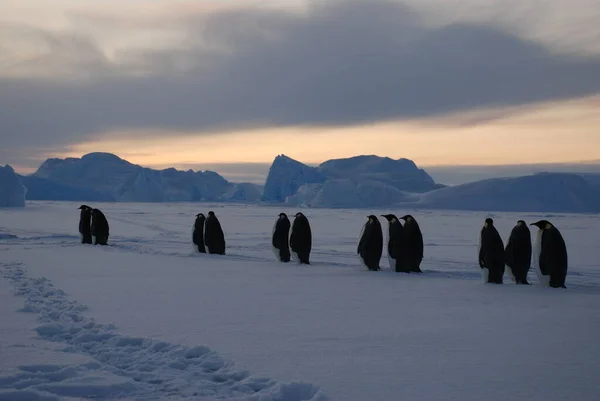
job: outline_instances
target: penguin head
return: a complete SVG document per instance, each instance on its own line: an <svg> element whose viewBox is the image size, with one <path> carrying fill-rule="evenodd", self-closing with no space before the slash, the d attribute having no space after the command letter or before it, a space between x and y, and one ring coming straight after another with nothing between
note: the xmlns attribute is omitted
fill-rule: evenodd
<svg viewBox="0 0 600 401"><path fill-rule="evenodd" d="M414 220L413 216L411 215L404 215L406 216L402 216L400 219L408 222L409 221Z"/></svg>
<svg viewBox="0 0 600 401"><path fill-rule="evenodd" d="M286 218L288 217L287 214L282 212L283 213L281 213L277 216L280 218Z"/></svg>
<svg viewBox="0 0 600 401"><path fill-rule="evenodd" d="M198 218L202 217L200 218L205 218L205 217L203 213L199 213L195 216Z"/></svg>
<svg viewBox="0 0 600 401"><path fill-rule="evenodd" d="M393 222L398 220L396 216L393 214L388 214L384 215L380 215L388 220L388 222Z"/></svg>
<svg viewBox="0 0 600 401"><path fill-rule="evenodd" d="M369 215L368 217L367 215L368 221L369 223L373 223L378 222L378 220L376 216L374 215Z"/></svg>
<svg viewBox="0 0 600 401"><path fill-rule="evenodd" d="M492 218L486 218L484 223L484 227L493 226L494 223Z"/></svg>
<svg viewBox="0 0 600 401"><path fill-rule="evenodd" d="M541 230L547 229L552 227L553 226L549 221L545 220L541 220L531 224L532 225L536 226Z"/></svg>
<svg viewBox="0 0 600 401"><path fill-rule="evenodd" d="M518 220L517 222L517 226L521 226L526 225L525 221L523 220Z"/></svg>
<svg viewBox="0 0 600 401"><path fill-rule="evenodd" d="M303 213L299 212L298 211L295 215L295 218L304 217Z"/></svg>
<svg viewBox="0 0 600 401"><path fill-rule="evenodd" d="M81 205L78 209L84 210L85 209L89 210L90 209L91 209L89 206L85 205Z"/></svg>
<svg viewBox="0 0 600 401"><path fill-rule="evenodd" d="M208 214L208 216L215 216L215 215L214 211L209 211Z"/></svg>

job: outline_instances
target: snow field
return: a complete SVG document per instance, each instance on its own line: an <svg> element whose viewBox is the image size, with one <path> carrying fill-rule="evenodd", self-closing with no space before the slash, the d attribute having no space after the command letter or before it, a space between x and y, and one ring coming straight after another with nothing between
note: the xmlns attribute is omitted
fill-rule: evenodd
<svg viewBox="0 0 600 401"><path fill-rule="evenodd" d="M22 210L0 211L1 302L11 310L4 311L0 363L0 399L120 399L379 400L595 400L600 389L594 376L600 366L600 351L596 344L599 331L600 279L597 268L598 216L544 215L562 231L569 248L571 262L566 291L542 288L530 271L531 287L511 285L491 286L480 284L476 253L476 235L487 214L409 211L418 219L425 237L425 257L422 276L365 271L355 258L356 237L370 210L305 210L313 228L313 266L277 263L269 245L272 225L282 208L193 204L93 204L105 212L111 225L110 247L96 247L78 244L76 203L35 202ZM190 252L191 228L196 212L214 210L225 230L229 256L203 255ZM491 215L505 241L518 217L532 222L543 215ZM22 298L8 296L13 288Z"/></svg>

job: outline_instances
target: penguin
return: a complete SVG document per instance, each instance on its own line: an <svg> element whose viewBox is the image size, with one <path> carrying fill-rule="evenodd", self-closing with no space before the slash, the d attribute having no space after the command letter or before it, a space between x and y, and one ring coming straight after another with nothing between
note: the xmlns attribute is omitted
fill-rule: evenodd
<svg viewBox="0 0 600 401"><path fill-rule="evenodd" d="M506 271L513 281L517 284L530 285L526 278L531 264L532 248L530 231L524 220L518 220L516 225L511 231L508 242L505 249Z"/></svg>
<svg viewBox="0 0 600 401"><path fill-rule="evenodd" d="M310 264L309 259L312 246L312 235L310 225L308 220L304 214L300 212L296 213L294 221L291 228L290 239L289 243L291 251L291 255L296 262L300 264Z"/></svg>
<svg viewBox="0 0 600 401"><path fill-rule="evenodd" d="M410 273L410 270L406 262L405 237L404 227L394 214L381 215L386 218L388 222L387 243L387 252L389 265L391 270L397 272Z"/></svg>
<svg viewBox="0 0 600 401"><path fill-rule="evenodd" d="M286 213L280 213L276 221L273 226L272 235L272 250L277 260L285 263L290 262L291 257L289 245L289 233L291 224Z"/></svg>
<svg viewBox="0 0 600 401"><path fill-rule="evenodd" d="M362 228L357 248L357 252L364 266L368 268L371 271L376 271L380 270L379 265L383 249L383 237L381 225L375 214L367 216L367 221Z"/></svg>
<svg viewBox="0 0 600 401"><path fill-rule="evenodd" d="M542 220L531 224L539 228L534 242L533 251L533 264L539 280L542 285L554 288L566 288L565 283L568 267L568 258L566 244L559 230L553 224L546 220Z"/></svg>
<svg viewBox="0 0 600 401"><path fill-rule="evenodd" d="M81 244L92 244L91 227L91 212L92 208L86 205L82 205L77 209L80 209L79 232L81 235Z"/></svg>
<svg viewBox="0 0 600 401"><path fill-rule="evenodd" d="M104 214L98 209L94 208L95 209L91 209L91 229L92 243L95 245L107 245L109 234L109 225L107 220Z"/></svg>
<svg viewBox="0 0 600 401"><path fill-rule="evenodd" d="M405 221L404 228L405 237L406 261L410 272L421 273L420 265L422 261L424 253L424 246L422 233L418 224L412 215L406 215L400 218L400 219Z"/></svg>
<svg viewBox="0 0 600 401"><path fill-rule="evenodd" d="M206 253L204 242L204 236L203 234L205 221L206 219L203 213L197 213L193 228L192 237L193 242L195 251L202 253Z"/></svg>
<svg viewBox="0 0 600 401"><path fill-rule="evenodd" d="M225 251L226 245L223 231L219 221L213 211L209 211L206 219L205 219L203 235L204 239L204 243L206 248L207 253L214 254L225 255Z"/></svg>
<svg viewBox="0 0 600 401"><path fill-rule="evenodd" d="M480 267L483 281L489 283L502 284L505 270L505 254L503 242L495 226L492 218L486 218L484 225L480 232L479 242L478 257Z"/></svg>

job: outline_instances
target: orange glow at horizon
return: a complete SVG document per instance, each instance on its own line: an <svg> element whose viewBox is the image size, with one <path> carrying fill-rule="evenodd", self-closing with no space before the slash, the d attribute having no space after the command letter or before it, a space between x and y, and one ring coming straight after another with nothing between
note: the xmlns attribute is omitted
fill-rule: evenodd
<svg viewBox="0 0 600 401"><path fill-rule="evenodd" d="M420 166L445 165L489 165L579 162L600 159L600 96L585 99L511 109L489 110L451 115L434 119L383 123L346 127L294 127L198 134L186 133L154 133L146 131L144 137L133 132L114 132L106 134L102 140L74 145L69 151L52 157L79 157L84 154L98 151L114 153L130 162L149 167L220 163L270 163L276 155L283 153L304 163L320 163L328 159L348 157L363 154L373 154L395 158L405 157L413 160Z"/></svg>

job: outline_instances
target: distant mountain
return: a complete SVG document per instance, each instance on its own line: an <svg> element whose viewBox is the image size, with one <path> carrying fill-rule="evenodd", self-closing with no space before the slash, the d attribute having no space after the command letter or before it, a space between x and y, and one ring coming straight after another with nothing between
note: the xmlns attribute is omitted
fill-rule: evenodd
<svg viewBox="0 0 600 401"><path fill-rule="evenodd" d="M417 167L413 161L406 159L395 160L390 158L371 155L365 155L342 159L329 160L316 167L309 166L280 154L274 160L266 180L263 200L269 202L283 202L294 205L312 207L359 207L382 206L414 199L413 194L434 190L439 187L425 171Z"/></svg>
<svg viewBox="0 0 600 401"><path fill-rule="evenodd" d="M23 178L30 191L27 200L97 200L143 202L189 201L221 201L254 202L259 200L260 194L259 188L247 183L237 184L231 183L217 173L210 171L201 172L181 171L171 168L163 170L155 170L138 166L109 153L89 153L80 158L47 159L34 174Z"/></svg>
<svg viewBox="0 0 600 401"><path fill-rule="evenodd" d="M65 201L115 201L109 194L96 191L91 189L81 188L63 184L46 179L33 176L20 176L21 181L27 189L27 194L26 198L29 200L42 200Z"/></svg>
<svg viewBox="0 0 600 401"><path fill-rule="evenodd" d="M307 184L322 183L326 181L326 176L320 172L318 168L308 166L282 154L277 156L273 161L266 179L262 199L267 202L284 202L286 198L295 194L301 186Z"/></svg>
<svg viewBox="0 0 600 401"><path fill-rule="evenodd" d="M5 167L0 166L0 207L25 207L25 201L26 189L23 185L19 177L10 165L3 166Z"/></svg>
<svg viewBox="0 0 600 401"><path fill-rule="evenodd" d="M413 206L420 207L467 210L529 212L594 213L600 212L600 174L586 174L585 177L579 174L567 173L540 173L532 175L512 178L501 178L489 179L433 191L422 195L420 201Z"/></svg>
<svg viewBox="0 0 600 401"><path fill-rule="evenodd" d="M330 160L316 166L309 166L284 155L277 156L271 166L264 187L249 183L232 183L213 171L181 171L173 168L155 170L138 166L109 153L91 153L79 158L47 159L33 175L18 176L10 166L0 167L0 206L23 206L25 193L27 200L111 201L152 202L184 201L239 202L255 203L260 201L304 207L339 208L368 208L385 207L447 209L484 211L578 213L600 213L600 174L586 173L541 173L519 177L487 179L457 186L445 186L435 182L427 172L408 159L394 159L370 155Z"/></svg>
<svg viewBox="0 0 600 401"><path fill-rule="evenodd" d="M349 158L328 160L319 166L319 170L330 179L349 179L357 183L377 182L388 185L401 191L422 193L436 189L436 184L430 175L423 170L418 168L415 163L411 160L403 158L395 160L387 157L382 157L371 155L364 155Z"/></svg>

